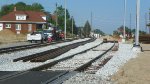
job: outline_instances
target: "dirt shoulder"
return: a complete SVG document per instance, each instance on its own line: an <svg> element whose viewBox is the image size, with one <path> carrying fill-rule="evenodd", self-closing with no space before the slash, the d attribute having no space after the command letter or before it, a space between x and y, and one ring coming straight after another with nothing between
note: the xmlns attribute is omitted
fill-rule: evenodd
<svg viewBox="0 0 150 84"><path fill-rule="evenodd" d="M138 54L138 57L134 59L132 59L121 68L112 78L112 80L116 82L118 84L150 84L150 44L144 44L140 46L144 47L143 48L144 52Z"/></svg>
<svg viewBox="0 0 150 84"><path fill-rule="evenodd" d="M10 43L19 42L26 41L26 35L20 34L18 35L11 31L12 30L6 29L1 31L0 32L0 44Z"/></svg>

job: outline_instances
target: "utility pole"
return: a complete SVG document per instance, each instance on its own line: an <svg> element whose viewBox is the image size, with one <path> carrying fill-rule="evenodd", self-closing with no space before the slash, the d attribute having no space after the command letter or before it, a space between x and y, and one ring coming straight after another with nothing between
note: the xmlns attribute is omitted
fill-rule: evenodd
<svg viewBox="0 0 150 84"><path fill-rule="evenodd" d="M64 36L65 41L66 39L66 0L64 0L65 4L65 20L64 25L65 23L64 29L65 38Z"/></svg>
<svg viewBox="0 0 150 84"><path fill-rule="evenodd" d="M136 32L135 39L135 43L133 47L133 51L137 52L141 52L142 50L142 48L139 43L139 30L140 24L139 26L140 22L140 0L135 0L137 1L136 10Z"/></svg>
<svg viewBox="0 0 150 84"><path fill-rule="evenodd" d="M149 19L148 23L150 24L150 8L149 11ZM150 26L148 27L149 33L150 35Z"/></svg>
<svg viewBox="0 0 150 84"><path fill-rule="evenodd" d="M124 28L123 33L123 37L122 42L125 42L126 36L125 25L126 27L126 0L124 0L124 25L122 26L124 26L123 30Z"/></svg>
<svg viewBox="0 0 150 84"><path fill-rule="evenodd" d="M147 25L147 13L145 13L145 30L147 34L147 28L148 30Z"/></svg>
<svg viewBox="0 0 150 84"><path fill-rule="evenodd" d="M58 13L57 6L57 2L56 4L56 28L58 25Z"/></svg>
<svg viewBox="0 0 150 84"><path fill-rule="evenodd" d="M131 21L132 23L132 16L130 12L130 31L131 29L130 34L132 37L132 28L131 23L132 25Z"/></svg>
<svg viewBox="0 0 150 84"><path fill-rule="evenodd" d="M91 11L91 32L92 34L93 25L93 21L92 23L93 19L93 13ZM94 30L92 35L91 33L92 36L94 36Z"/></svg>
<svg viewBox="0 0 150 84"><path fill-rule="evenodd" d="M136 40L136 45L139 45L139 25L140 13L140 0L137 0L137 7L136 11L137 9L136 20L136 39L135 42Z"/></svg>
<svg viewBox="0 0 150 84"><path fill-rule="evenodd" d="M73 37L73 30L74 24L73 15L72 17L72 39Z"/></svg>

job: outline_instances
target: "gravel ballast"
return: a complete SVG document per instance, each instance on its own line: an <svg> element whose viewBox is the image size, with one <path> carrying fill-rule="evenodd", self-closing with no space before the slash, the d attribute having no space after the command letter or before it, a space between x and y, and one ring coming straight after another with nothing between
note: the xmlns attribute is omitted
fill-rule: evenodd
<svg viewBox="0 0 150 84"><path fill-rule="evenodd" d="M50 67L52 68L48 70L69 70L70 71L71 70L72 71L81 66L84 64L88 63L88 62L102 54L104 51L102 50L107 50L114 45L112 44L114 43L106 43L108 44L103 44L92 50L86 52L86 53L75 55L73 58L60 62L54 66L52 67ZM95 49L99 50L100 51L95 51Z"/></svg>
<svg viewBox="0 0 150 84"><path fill-rule="evenodd" d="M112 84L109 82L101 79L100 76L98 76L94 74L87 74L83 73L79 73L77 74L68 80L63 83L64 84Z"/></svg>
<svg viewBox="0 0 150 84"><path fill-rule="evenodd" d="M104 67L100 69L100 70L96 72L97 75L104 79L109 79L110 75L111 76L118 71L120 67L124 65L128 61L133 58L136 58L137 54L138 53L133 52L132 49L132 45L130 44L121 44L120 42L119 51L115 52L117 53L112 57L112 60L111 58L105 66L104 64Z"/></svg>
<svg viewBox="0 0 150 84"><path fill-rule="evenodd" d="M43 52L41 51L47 50L53 48L60 47L58 46L66 45L77 42L82 41L88 40L89 38L85 39L83 39L67 43L63 43L55 45L50 45L52 46L43 47L46 49L40 48L36 49L38 50L32 49L23 51L9 54L5 54L0 56L1 61L0 62L0 71L22 71L30 69L41 65L46 64L53 61L69 56L75 53L77 53L83 51L92 47L101 43L101 39L100 41L99 39L93 42L89 43L86 44L78 47L69 51L68 52L61 55L53 59L49 60L48 60L45 62L40 62L36 63L26 62L19 61L17 62L13 62L13 59L15 59L19 57L30 55L38 52Z"/></svg>
<svg viewBox="0 0 150 84"><path fill-rule="evenodd" d="M137 53L133 52L132 49L132 44L125 44L119 43L120 47L119 45L119 50L114 54L113 55L112 59L109 60L104 66L105 67L103 67L96 72L96 74L95 74L79 73L67 80L62 84L115 84L110 80L110 76L116 73L119 69L119 68L129 61L130 59L135 58L137 57Z"/></svg>
<svg viewBox="0 0 150 84"><path fill-rule="evenodd" d="M95 73L97 74L79 73L77 74L66 81L65 80L64 84L112 84L110 77L116 73L119 69L121 67L131 59L137 57L137 53L132 51L132 44L125 44L119 43L119 47L118 51L113 54L113 57L100 69ZM59 59L72 55L76 53L78 53L88 49L101 43L102 41L99 39L96 40L96 41L89 43L86 44L78 47L67 52L53 59L49 60L48 60L45 62L32 63L30 62L24 62L20 61L16 62L11 61L16 58L33 54L39 52L45 51L47 50L56 48L61 46L66 45L77 42L78 41L79 43L79 40L67 43L63 43L49 46L35 49L26 50L18 52L16 52L0 55L0 71L22 71L30 69L34 67L35 67L46 64L50 62L52 62ZM98 54L101 54L97 51L104 51L109 47L107 46L101 46L94 49L92 50L98 52ZM90 57L85 55L83 58L80 55L79 57L83 59L89 59ZM97 53L88 53L89 55L93 55ZM89 40L87 39L81 39L80 41ZM79 59L74 62L79 61L81 61ZM107 56L103 58L103 59L108 57ZM94 64L98 64L97 62Z"/></svg>

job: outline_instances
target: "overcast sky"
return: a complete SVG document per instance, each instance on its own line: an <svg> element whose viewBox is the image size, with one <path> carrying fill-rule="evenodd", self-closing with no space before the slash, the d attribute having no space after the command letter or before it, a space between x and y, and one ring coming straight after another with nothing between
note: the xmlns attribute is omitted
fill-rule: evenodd
<svg viewBox="0 0 150 84"><path fill-rule="evenodd" d="M110 34L120 26L123 25L124 7L124 0L66 0L67 2L67 8L68 8L71 15L74 16L77 26L84 26L84 25L87 19L88 20L90 21L91 15L91 11L93 14L93 27L96 29L100 29L106 33ZM47 11L52 12L54 11L56 2L59 4L57 5L63 5L64 7L64 0L0 0L0 6L7 4L10 4L15 3L20 1L24 2L28 4L31 4L35 2L41 3ZM131 25L132 23L132 28L135 28L135 24L136 6L136 0L127 0L127 13L126 22L126 26L129 26L130 24L130 13L132 17L132 20ZM147 13L148 14L150 6L150 0L141 0L141 10L140 25L140 29L145 31L146 30L145 23L145 13Z"/></svg>

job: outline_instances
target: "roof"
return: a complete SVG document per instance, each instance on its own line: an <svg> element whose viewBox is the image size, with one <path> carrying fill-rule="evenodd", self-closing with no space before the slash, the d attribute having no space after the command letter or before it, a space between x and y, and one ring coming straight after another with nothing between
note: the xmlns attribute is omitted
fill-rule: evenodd
<svg viewBox="0 0 150 84"><path fill-rule="evenodd" d="M46 16L43 12L29 11L12 11L14 12L10 12L9 14L2 16L2 18L0 18L0 22L46 22L42 17L42 16ZM16 15L26 15L27 17L27 19L25 20L16 20Z"/></svg>

